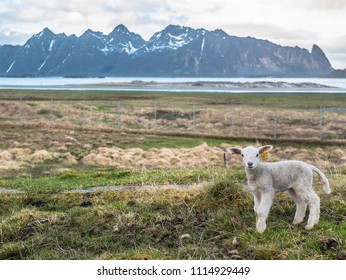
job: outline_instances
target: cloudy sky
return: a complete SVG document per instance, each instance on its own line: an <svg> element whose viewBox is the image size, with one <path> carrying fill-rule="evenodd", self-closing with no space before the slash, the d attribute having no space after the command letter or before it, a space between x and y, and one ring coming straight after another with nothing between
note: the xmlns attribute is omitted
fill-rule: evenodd
<svg viewBox="0 0 346 280"><path fill-rule="evenodd" d="M88 28L108 34L117 25L121 23L127 26L130 31L140 34L147 41L154 33L163 29L169 24L185 25L195 28L204 28L209 30L222 29L231 35L242 36L249 36L269 40L280 45L299 46L310 50L313 44L319 45L326 53L334 68L346 68L346 0L203 0L199 1L193 0L72 0L65 1L58 0L0 0L0 45L7 44L24 44L26 40L46 27L50 28L53 32L80 35Z"/></svg>

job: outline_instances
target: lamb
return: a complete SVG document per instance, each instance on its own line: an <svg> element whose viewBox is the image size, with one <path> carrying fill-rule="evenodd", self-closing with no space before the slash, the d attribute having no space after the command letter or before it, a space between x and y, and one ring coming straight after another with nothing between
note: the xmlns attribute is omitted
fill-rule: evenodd
<svg viewBox="0 0 346 280"><path fill-rule="evenodd" d="M320 214L320 198L314 191L312 186L313 178L313 172L316 172L321 178L323 182L323 188L326 193L330 195L331 191L329 182L325 175L316 167L301 161L290 160L271 163L263 163L259 159L268 153L274 147L270 145L266 145L259 148L249 146L242 149L234 148L227 148L228 153L242 155L248 183L247 187L254 196L254 209L256 216L256 228L259 233L263 233L266 228L266 221L275 193L280 192L287 191L296 204L296 211L293 222L294 225L302 223L306 212L307 206L309 206L309 215L307 224L304 229L310 230L318 223Z"/></svg>

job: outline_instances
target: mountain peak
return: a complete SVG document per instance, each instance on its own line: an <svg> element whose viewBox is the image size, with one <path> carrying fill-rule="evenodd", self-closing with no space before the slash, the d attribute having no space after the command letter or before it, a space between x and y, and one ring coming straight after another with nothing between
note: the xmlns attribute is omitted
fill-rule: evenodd
<svg viewBox="0 0 346 280"><path fill-rule="evenodd" d="M56 35L47 27L45 27L42 31L35 35L33 37L37 39L42 37L43 36L51 36Z"/></svg>
<svg viewBox="0 0 346 280"><path fill-rule="evenodd" d="M212 31L219 36L229 36L224 30L220 29L215 29L217 30Z"/></svg>
<svg viewBox="0 0 346 280"><path fill-rule="evenodd" d="M323 51L320 47L315 44L314 44L312 48L311 55L317 62L323 65L327 65L329 66L331 71L333 70L331 65L328 59Z"/></svg>
<svg viewBox="0 0 346 280"><path fill-rule="evenodd" d="M184 32L193 31L193 29L192 28L178 25L169 25L161 32L165 33L178 34L180 34Z"/></svg>
<svg viewBox="0 0 346 280"><path fill-rule="evenodd" d="M107 39L108 49L112 50L116 50L120 52L125 52L128 54L132 54L145 44L145 42L143 38L139 35L129 31L125 25L121 24L120 24L114 28L112 32L108 34Z"/></svg>
<svg viewBox="0 0 346 280"><path fill-rule="evenodd" d="M129 31L125 25L121 24L120 24L116 26L112 32L112 33L115 32L125 33L129 33Z"/></svg>
<svg viewBox="0 0 346 280"><path fill-rule="evenodd" d="M29 47L34 44L40 43L41 41L45 41L53 39L56 35L50 29L46 27L40 32L34 35L30 38L29 38L25 44L26 47Z"/></svg>
<svg viewBox="0 0 346 280"><path fill-rule="evenodd" d="M184 29L184 27L180 25L175 25L171 24L167 26L166 27L164 30L181 29L179 30Z"/></svg>
<svg viewBox="0 0 346 280"><path fill-rule="evenodd" d="M96 33L94 31L89 28L89 29L86 30L82 35L82 36L85 35Z"/></svg>
<svg viewBox="0 0 346 280"><path fill-rule="evenodd" d="M79 37L84 39L86 38L92 37L94 38L101 39L105 36L104 35L103 33L98 31L94 31L90 29L88 29Z"/></svg>
<svg viewBox="0 0 346 280"><path fill-rule="evenodd" d="M157 51L162 52L166 50L175 50L184 46L190 43L194 39L196 35L196 31L190 27L186 27L177 25L168 25L165 29L161 31L154 34L150 39L147 45L143 51L146 52Z"/></svg>
<svg viewBox="0 0 346 280"><path fill-rule="evenodd" d="M46 27L41 31L44 33L52 34L53 32L47 27Z"/></svg>
<svg viewBox="0 0 346 280"><path fill-rule="evenodd" d="M312 53L319 54L323 54L324 56L324 53L320 47L318 45L314 44L313 45L311 53L314 54Z"/></svg>

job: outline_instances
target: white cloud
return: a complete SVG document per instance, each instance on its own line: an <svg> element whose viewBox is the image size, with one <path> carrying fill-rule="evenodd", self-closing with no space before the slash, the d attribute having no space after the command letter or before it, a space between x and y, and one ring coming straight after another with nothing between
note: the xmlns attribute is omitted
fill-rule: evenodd
<svg viewBox="0 0 346 280"><path fill-rule="evenodd" d="M306 7L310 8L311 9L333 10L346 9L346 1L344 0L307 0L306 2L302 1L300 2L305 3Z"/></svg>
<svg viewBox="0 0 346 280"><path fill-rule="evenodd" d="M13 45L22 44L22 42L25 42L28 38L26 34L24 34L24 35L18 32L15 32L11 30L7 29L3 29L2 33L1 31L0 34L0 45L2 41L4 45L5 44L8 44Z"/></svg>
<svg viewBox="0 0 346 280"><path fill-rule="evenodd" d="M229 35L256 37L269 40L284 45L299 46L311 49L312 44L316 43L331 55L344 51L346 31L343 29L346 25L346 0L205 0L197 2L193 0L71 0L67 1L55 0L0 0L0 44L9 43L22 43L32 35L41 31L45 26L57 33L61 33L81 35L88 28L106 33L111 32L114 27L120 23L124 24L132 31L138 33L146 39L164 28L169 24L176 24L212 30L217 29L224 29Z"/></svg>
<svg viewBox="0 0 346 280"><path fill-rule="evenodd" d="M332 66L336 69L346 69L346 54L344 53L329 53L327 52L326 54Z"/></svg>
<svg viewBox="0 0 346 280"><path fill-rule="evenodd" d="M82 13L78 12L70 11L72 12L68 12L65 17L61 20L62 23L69 24L80 24L85 25L87 23L87 19Z"/></svg>

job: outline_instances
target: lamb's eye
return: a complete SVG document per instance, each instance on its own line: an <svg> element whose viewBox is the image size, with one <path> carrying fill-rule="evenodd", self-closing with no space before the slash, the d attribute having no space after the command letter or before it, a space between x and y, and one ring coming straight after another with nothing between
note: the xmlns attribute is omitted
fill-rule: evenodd
<svg viewBox="0 0 346 280"><path fill-rule="evenodd" d="M241 154L242 157L245 157L243 156L245 155Z"/></svg>
<svg viewBox="0 0 346 280"><path fill-rule="evenodd" d="M260 155L258 154L255 156L258 157Z"/></svg>

